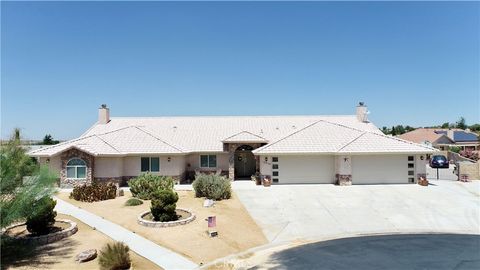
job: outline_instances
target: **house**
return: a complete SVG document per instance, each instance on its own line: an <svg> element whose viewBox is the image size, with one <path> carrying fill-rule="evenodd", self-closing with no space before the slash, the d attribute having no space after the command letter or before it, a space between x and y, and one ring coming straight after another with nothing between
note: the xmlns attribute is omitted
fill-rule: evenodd
<svg viewBox="0 0 480 270"><path fill-rule="evenodd" d="M469 130L453 129L447 129L425 128L418 128L418 129L408 132L398 136L401 139L421 144L429 145L441 150L448 150L451 146L455 146L459 147L463 150L480 150L480 143L477 134L467 131Z"/></svg>
<svg viewBox="0 0 480 270"><path fill-rule="evenodd" d="M436 149L385 135L367 119L367 107L361 102L357 107L355 115L335 116L217 116L185 117L110 117L110 111L105 104L100 107L98 121L78 138L55 145L32 151L30 155L38 158L41 164L46 164L59 173L61 185L65 187L92 181L112 181L124 184L129 179L147 171L156 174L172 176L181 181L190 178L197 172L221 173L233 180L248 179L257 172L271 176L274 183L286 184L299 183L377 184L392 183L412 183L425 174L425 157Z"/></svg>

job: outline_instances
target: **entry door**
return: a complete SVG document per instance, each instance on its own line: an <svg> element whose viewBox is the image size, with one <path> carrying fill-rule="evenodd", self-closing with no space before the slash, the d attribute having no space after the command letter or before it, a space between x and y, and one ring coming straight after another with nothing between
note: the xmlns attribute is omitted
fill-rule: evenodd
<svg viewBox="0 0 480 270"><path fill-rule="evenodd" d="M235 154L235 174L237 178L250 178L255 172L255 168L256 164L255 159L252 153L250 152L240 152Z"/></svg>

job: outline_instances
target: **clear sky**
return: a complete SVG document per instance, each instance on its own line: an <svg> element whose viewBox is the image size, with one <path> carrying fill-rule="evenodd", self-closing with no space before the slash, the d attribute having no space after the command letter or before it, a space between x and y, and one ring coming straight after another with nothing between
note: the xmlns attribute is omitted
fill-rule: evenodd
<svg viewBox="0 0 480 270"><path fill-rule="evenodd" d="M453 122L463 115L469 124L479 121L480 56L479 52L480 6L479 2L300 2L228 2L167 2L1 2L1 135L5 139L14 127L20 127L26 139L41 139L47 132L57 139L70 139L78 136L97 120L97 110L100 104L108 103L112 116L218 115L340 114L353 114L357 101L365 101L371 110L370 119L378 126L400 124L419 126Z"/></svg>

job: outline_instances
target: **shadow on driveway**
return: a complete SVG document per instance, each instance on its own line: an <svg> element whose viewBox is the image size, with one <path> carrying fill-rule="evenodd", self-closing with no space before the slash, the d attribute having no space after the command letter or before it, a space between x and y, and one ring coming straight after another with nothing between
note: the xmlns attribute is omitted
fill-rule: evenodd
<svg viewBox="0 0 480 270"><path fill-rule="evenodd" d="M399 269L403 270L410 269L456 269L460 270L473 269L480 269L480 235L434 234L419 234L417 235L401 235L375 236L348 238L315 243L288 249L271 255L266 262L249 269L334 269L338 270L347 269Z"/></svg>

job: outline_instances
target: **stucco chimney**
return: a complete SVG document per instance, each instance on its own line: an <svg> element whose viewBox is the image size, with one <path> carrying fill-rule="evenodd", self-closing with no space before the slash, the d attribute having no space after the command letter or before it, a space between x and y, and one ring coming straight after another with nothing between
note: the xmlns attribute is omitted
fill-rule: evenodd
<svg viewBox="0 0 480 270"><path fill-rule="evenodd" d="M109 110L109 109L106 104L102 104L100 108L99 107L98 119L98 123L101 124L106 124L110 121Z"/></svg>
<svg viewBox="0 0 480 270"><path fill-rule="evenodd" d="M368 121L367 117L369 112L368 111L367 107L364 102L359 102L359 103L356 108L356 113L357 119L361 122L368 122Z"/></svg>

